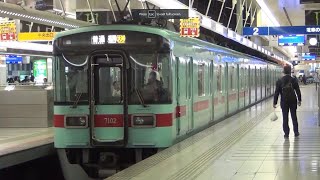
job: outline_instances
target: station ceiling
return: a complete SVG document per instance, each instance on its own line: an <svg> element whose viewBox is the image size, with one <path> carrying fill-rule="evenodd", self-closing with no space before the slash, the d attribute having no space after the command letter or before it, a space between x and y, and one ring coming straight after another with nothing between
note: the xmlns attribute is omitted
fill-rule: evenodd
<svg viewBox="0 0 320 180"><path fill-rule="evenodd" d="M69 19L66 17L79 18L79 14L77 12L89 11L91 9L101 11L118 11L118 6L122 11L129 0L90 0L90 7L87 0L7 0L0 0L0 1L12 4L17 4L24 9L28 9L45 11L50 14L59 16L60 18L73 25L78 23L82 26L92 25L92 21L86 22L82 24L75 20ZM320 21L320 12L318 18L316 18L316 13L320 11L320 0L264 0L264 1L275 16L281 25L290 26L317 25ZM236 19L238 13L236 8L232 11L233 4L236 0L191 0L193 3L193 8L197 9L197 11L203 14L207 14L212 19L221 23L225 26L237 31L239 25ZM251 8L251 15L254 14L255 9L259 8L256 2L258 0L237 0L237 2L244 2L244 10L242 14L244 18L246 15L245 11ZM140 9L147 8L146 5L145 0L130 0L129 5L130 9ZM246 21L241 23L244 26L256 26L256 18L249 17ZM300 51L308 51L320 54L318 52L320 49L319 43L318 46L310 47L303 47ZM117 13L114 17L112 14L108 17L111 21L117 19ZM178 0L182 3L189 5L189 0ZM47 22L42 22L48 25L54 25ZM47 18L55 18L55 16L47 16ZM61 26L61 24L56 24L56 26ZM39 16L43 16L40 13ZM45 16L48 14L42 14ZM87 20L82 18L81 20ZM222 6L222 11L220 12Z"/></svg>

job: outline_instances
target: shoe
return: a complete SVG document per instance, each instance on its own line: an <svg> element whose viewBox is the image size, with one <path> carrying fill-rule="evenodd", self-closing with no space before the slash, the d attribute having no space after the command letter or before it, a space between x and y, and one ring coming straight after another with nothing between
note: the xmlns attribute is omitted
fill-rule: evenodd
<svg viewBox="0 0 320 180"><path fill-rule="evenodd" d="M300 134L300 133L298 133L294 135L296 136L294 137L298 137Z"/></svg>
<svg viewBox="0 0 320 180"><path fill-rule="evenodd" d="M284 135L284 138L289 138L289 135Z"/></svg>

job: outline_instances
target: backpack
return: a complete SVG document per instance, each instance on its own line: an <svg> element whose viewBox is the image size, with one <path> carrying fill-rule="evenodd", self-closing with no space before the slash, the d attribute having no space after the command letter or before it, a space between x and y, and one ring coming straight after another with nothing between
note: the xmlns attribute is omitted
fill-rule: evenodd
<svg viewBox="0 0 320 180"><path fill-rule="evenodd" d="M295 102L296 98L295 92L294 90L292 80L293 82L293 78L291 78L287 84L284 84L284 80L282 83L282 97L284 102L286 103L290 103Z"/></svg>

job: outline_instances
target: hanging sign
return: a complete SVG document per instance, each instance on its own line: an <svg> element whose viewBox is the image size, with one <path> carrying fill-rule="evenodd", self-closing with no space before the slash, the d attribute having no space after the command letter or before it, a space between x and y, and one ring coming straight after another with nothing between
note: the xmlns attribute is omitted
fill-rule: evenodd
<svg viewBox="0 0 320 180"><path fill-rule="evenodd" d="M197 17L193 18L185 19L180 19L180 36L183 37L199 37L200 35L200 19Z"/></svg>
<svg viewBox="0 0 320 180"><path fill-rule="evenodd" d="M9 21L5 22L0 22L0 41L15 41L17 39L16 36L16 26L15 21Z"/></svg>
<svg viewBox="0 0 320 180"><path fill-rule="evenodd" d="M53 41L53 39L56 33L54 32L31 32L27 33L19 33L18 36L18 41Z"/></svg>

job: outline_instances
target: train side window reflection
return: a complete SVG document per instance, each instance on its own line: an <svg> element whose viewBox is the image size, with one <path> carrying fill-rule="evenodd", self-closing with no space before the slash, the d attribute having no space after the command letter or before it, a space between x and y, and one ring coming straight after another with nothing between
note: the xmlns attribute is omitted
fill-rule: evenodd
<svg viewBox="0 0 320 180"><path fill-rule="evenodd" d="M162 104L171 103L172 100L171 97L172 82L171 77L171 59L170 54L166 53L149 53L141 54L131 52L130 56L131 69L132 67L131 73L129 77L130 96L129 101L130 104L136 104L140 103L139 99L136 92L141 93L143 100L146 104Z"/></svg>
<svg viewBox="0 0 320 180"><path fill-rule="evenodd" d="M67 56L69 57L58 56L55 66L56 66L56 70L54 71L55 89L55 95L54 97L56 102L63 103L72 103L76 102L80 104L88 100L88 84L87 80L88 72L88 68L86 64L80 65L78 64L85 63L86 56Z"/></svg>
<svg viewBox="0 0 320 180"><path fill-rule="evenodd" d="M222 91L222 87L221 83L223 82L221 82L222 76L221 78L222 74L222 65L219 65L216 76L217 76L217 90L218 92Z"/></svg>
<svg viewBox="0 0 320 180"><path fill-rule="evenodd" d="M200 96L204 96L205 94L205 90L204 92L205 88L204 77L205 69L205 65L206 64L202 63L198 65L198 95Z"/></svg>
<svg viewBox="0 0 320 180"><path fill-rule="evenodd" d="M234 76L233 78L234 74L234 69L236 68L232 67L231 66L230 73L230 89L233 90L234 90L234 84L233 80Z"/></svg>

